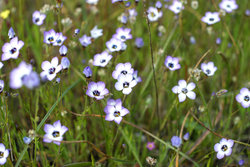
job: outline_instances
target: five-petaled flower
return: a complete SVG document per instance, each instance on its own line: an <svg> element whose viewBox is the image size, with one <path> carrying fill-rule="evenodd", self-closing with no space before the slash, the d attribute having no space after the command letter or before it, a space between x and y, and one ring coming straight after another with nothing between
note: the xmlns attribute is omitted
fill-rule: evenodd
<svg viewBox="0 0 250 167"><path fill-rule="evenodd" d="M209 62L206 64L207 63L202 63L201 66L201 70L208 76L213 76L215 72L217 69L217 67L213 65L215 64L213 62Z"/></svg>
<svg viewBox="0 0 250 167"><path fill-rule="evenodd" d="M105 83L101 81L97 82L98 83L94 82L90 82L88 85L88 88L86 92L86 93L88 96L96 99L99 100L103 99L105 95L107 95L109 92L107 88L105 88Z"/></svg>
<svg viewBox="0 0 250 167"><path fill-rule="evenodd" d="M249 108L250 104L250 90L249 92L248 88L243 88L239 91L241 92L236 96L237 103L238 102L243 106L241 107L248 108Z"/></svg>
<svg viewBox="0 0 250 167"><path fill-rule="evenodd" d="M220 21L219 13L217 12L212 12L214 13L210 12L206 12L205 15L206 16L203 16L201 20L209 25L215 24L216 23Z"/></svg>
<svg viewBox="0 0 250 167"><path fill-rule="evenodd" d="M32 19L33 23L39 26L43 24L44 20L46 17L46 15L39 12L40 11L35 11L32 16Z"/></svg>
<svg viewBox="0 0 250 167"><path fill-rule="evenodd" d="M172 89L173 93L178 94L179 102L182 102L186 100L186 96L187 97L193 100L197 97L196 96L195 92L191 91L197 86L192 82L188 84L187 83L185 80L179 80L178 85L173 87Z"/></svg>
<svg viewBox="0 0 250 167"><path fill-rule="evenodd" d="M165 63L164 63L167 68L172 71L174 71L180 69L181 67L179 63L179 59L174 57L168 56L167 56L165 60Z"/></svg>
<svg viewBox="0 0 250 167"><path fill-rule="evenodd" d="M64 133L68 131L68 128L66 126L62 126L60 120L57 121L52 124L54 125L49 124L45 124L44 129L45 133L46 133L43 138L43 142L50 143L52 142L58 145L62 144L59 142L63 140L63 137Z"/></svg>
<svg viewBox="0 0 250 167"><path fill-rule="evenodd" d="M112 58L112 55L111 55L106 51L103 52L99 54L97 54L94 56L93 65L96 66L105 67L109 62Z"/></svg>
<svg viewBox="0 0 250 167"><path fill-rule="evenodd" d="M126 95L131 93L132 89L137 83L137 81L133 79L133 75L131 74L124 75L122 74L120 75L119 75L117 80L118 80L115 84L115 86L116 90L121 91L122 91L123 94L127 94Z"/></svg>
<svg viewBox="0 0 250 167"><path fill-rule="evenodd" d="M23 47L24 43L24 42L20 40L21 41L18 41L18 37L13 37L15 38L11 39L10 43L5 43L2 48L3 53L2 56L2 61L4 61L8 60L12 58L13 59L17 59L19 55L19 50Z"/></svg>
<svg viewBox="0 0 250 167"><path fill-rule="evenodd" d="M1 143L0 144L0 165L4 165L6 163L8 155L9 155L9 150L5 148L5 145Z"/></svg>
<svg viewBox="0 0 250 167"><path fill-rule="evenodd" d="M50 79L50 81L54 79L56 76L56 74L62 70L62 66L63 65L59 64L58 60L59 61L57 57L55 57L50 61L52 62L46 61L42 62L42 65L41 66L44 71L40 73L41 78L44 78L46 76L49 81Z"/></svg>
<svg viewBox="0 0 250 167"><path fill-rule="evenodd" d="M228 139L223 138L219 141L221 142L214 145L214 149L217 153L217 158L220 159L224 158L225 154L227 156L230 156L232 152L232 148L234 144L234 141L230 139L226 140Z"/></svg>

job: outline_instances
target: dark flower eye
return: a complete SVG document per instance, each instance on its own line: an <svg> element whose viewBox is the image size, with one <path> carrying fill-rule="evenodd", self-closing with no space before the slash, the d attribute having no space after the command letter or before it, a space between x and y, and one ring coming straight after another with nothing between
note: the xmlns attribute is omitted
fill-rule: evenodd
<svg viewBox="0 0 250 167"><path fill-rule="evenodd" d="M10 51L11 54L13 54L18 50L16 48L12 48Z"/></svg>
<svg viewBox="0 0 250 167"><path fill-rule="evenodd" d="M54 73L56 69L54 67L49 69L49 74L53 74Z"/></svg>
<svg viewBox="0 0 250 167"><path fill-rule="evenodd" d="M119 111L115 111L114 114L115 117L119 117L120 116L120 112Z"/></svg>
<svg viewBox="0 0 250 167"><path fill-rule="evenodd" d="M94 90L96 91L93 91L93 95L96 96L100 96L100 92L98 90Z"/></svg>
<svg viewBox="0 0 250 167"><path fill-rule="evenodd" d="M52 134L53 137L59 137L60 135L59 131L54 131Z"/></svg>
<svg viewBox="0 0 250 167"><path fill-rule="evenodd" d="M128 88L129 87L129 83L128 82L124 82L123 85L124 88Z"/></svg>

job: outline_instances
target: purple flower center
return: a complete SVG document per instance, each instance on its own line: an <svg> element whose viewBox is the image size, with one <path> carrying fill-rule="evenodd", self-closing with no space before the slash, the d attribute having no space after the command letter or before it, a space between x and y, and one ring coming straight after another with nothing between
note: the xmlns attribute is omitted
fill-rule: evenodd
<svg viewBox="0 0 250 167"><path fill-rule="evenodd" d="M228 148L227 145L223 145L221 148L221 149L223 152L227 151Z"/></svg>
<svg viewBox="0 0 250 167"><path fill-rule="evenodd" d="M18 50L16 48L12 48L10 51L11 54L13 54Z"/></svg>
<svg viewBox="0 0 250 167"><path fill-rule="evenodd" d="M123 35L122 34L121 39L125 40L127 38Z"/></svg>
<svg viewBox="0 0 250 167"><path fill-rule="evenodd" d="M93 95L96 96L100 96L100 92L98 90L94 90L96 91L93 91Z"/></svg>
<svg viewBox="0 0 250 167"><path fill-rule="evenodd" d="M112 45L112 48L115 49L117 48L117 45Z"/></svg>
<svg viewBox="0 0 250 167"><path fill-rule="evenodd" d="M60 44L62 42L59 38L59 40L57 40L57 43Z"/></svg>
<svg viewBox="0 0 250 167"><path fill-rule="evenodd" d="M49 75L54 74L56 69L53 67L49 69L49 74L51 74Z"/></svg>
<svg viewBox="0 0 250 167"><path fill-rule="evenodd" d="M128 88L129 87L129 83L128 82L124 82L123 85L124 88Z"/></svg>
<svg viewBox="0 0 250 167"><path fill-rule="evenodd" d="M54 131L52 134L53 137L59 137L60 135L59 131Z"/></svg>
<svg viewBox="0 0 250 167"><path fill-rule="evenodd" d="M36 23L40 21L39 20L41 19L37 18L35 20Z"/></svg>
<svg viewBox="0 0 250 167"><path fill-rule="evenodd" d="M0 150L0 158L4 157L4 152L1 152Z"/></svg>
<svg viewBox="0 0 250 167"><path fill-rule="evenodd" d="M188 91L186 88L182 88L181 92L182 90L182 93L186 94Z"/></svg>
<svg viewBox="0 0 250 167"><path fill-rule="evenodd" d="M124 70L120 72L122 73L120 74L126 75L127 73L128 72Z"/></svg>
<svg viewBox="0 0 250 167"><path fill-rule="evenodd" d="M168 63L168 65L171 69L172 68L174 67L173 63Z"/></svg>
<svg viewBox="0 0 250 167"><path fill-rule="evenodd" d="M214 18L209 18L209 21L212 21L210 22L214 21Z"/></svg>
<svg viewBox="0 0 250 167"><path fill-rule="evenodd" d="M244 100L248 102L250 100L249 96L245 96L244 99Z"/></svg>
<svg viewBox="0 0 250 167"><path fill-rule="evenodd" d="M104 59L103 59L99 62L104 63L107 61Z"/></svg>
<svg viewBox="0 0 250 167"><path fill-rule="evenodd" d="M208 68L206 71L207 74L210 74L211 72Z"/></svg>
<svg viewBox="0 0 250 167"><path fill-rule="evenodd" d="M119 111L115 111L113 115L116 117L119 117L120 116L120 112Z"/></svg>
<svg viewBox="0 0 250 167"><path fill-rule="evenodd" d="M54 40L54 38L53 37L49 37L48 40L49 42L53 42Z"/></svg>

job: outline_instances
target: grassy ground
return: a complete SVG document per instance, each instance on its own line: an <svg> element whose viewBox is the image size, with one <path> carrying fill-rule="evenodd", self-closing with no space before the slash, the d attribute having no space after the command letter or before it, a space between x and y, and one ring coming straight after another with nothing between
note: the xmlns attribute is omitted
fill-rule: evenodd
<svg viewBox="0 0 250 167"><path fill-rule="evenodd" d="M110 39L118 27L124 26L116 18L128 8L119 3L112 4L110 0L100 0L97 7L99 13L93 14L89 6L83 1L72 0L64 2L61 10L53 9L47 12L47 17L45 22L40 28L32 23L32 12L41 9L44 4L55 5L56 1L11 0L2 2L0 12L7 9L11 11L6 19L0 19L0 46L9 41L7 33L10 27L14 29L17 35L25 44L18 59L14 59L4 62L4 66L0 71L1 77L5 82L4 91L10 94L6 97L5 93L1 93L0 132L1 142L12 151L5 166L99 166L150 166L146 161L146 157L150 156L157 159L157 166L211 166L232 166L237 165L240 159L244 159L247 167L250 152L249 147L249 133L249 109L245 109L234 99L242 87L250 87L249 82L250 73L249 66L250 56L249 58L250 46L249 18L245 14L245 10L250 7L248 0L238 1L239 7L234 13L223 16L221 22L212 26L212 32L208 33L206 24L199 21L206 11L216 11L219 1L199 1L199 6L197 10L191 9L190 0L178 19L170 10L163 8L163 16L158 22L150 23L150 28L152 39L151 48L147 22L144 13L144 6L141 1L136 8L138 15L134 24L128 23L125 27L132 28L133 39L127 42L127 50L119 55L112 54L115 58L104 68L91 66L93 73L92 81L103 81L115 100L119 98L124 100L123 106L129 109L130 113L124 117L125 122L118 124L106 121L102 118L108 97L100 101L95 101L86 95L87 82L82 72L96 53L100 53L106 48L105 42ZM34 71L41 72L41 62L59 56L58 47L51 47L43 43L43 31L53 29L60 31L68 37L64 44L69 48L68 57L72 63L69 70L60 74L61 81L58 85L55 81L48 82L33 90L23 87L17 90L9 89L9 72L23 60L27 62L34 61ZM214 76L206 77L203 73L195 89L197 97L194 101L190 100L180 103L176 95L171 90L181 79L189 79L189 69L194 68L199 61L204 62L213 61L218 68ZM137 84L130 95L125 96L114 88L115 81L111 76L116 64L130 62L142 78L142 82ZM43 128L45 123L52 123L59 120L70 129L64 136L65 143L58 146L52 143L44 143L41 138L44 134ZM244 144L234 143L232 155L221 160L217 160L214 145L222 139L219 135L242 142ZM84 34L88 34L95 25L103 29L104 35L96 40L84 50L77 39ZM173 72L167 70L163 63L168 54L181 59L181 69ZM170 137L184 135L186 131L190 133L190 139L184 142L178 150L171 146ZM23 139L32 128L38 136L28 145L24 144ZM143 37L145 46L138 50L134 45L135 37ZM155 89L150 48L153 52L157 90ZM218 97L212 96L212 92L217 92L223 89L229 90L226 94ZM153 151L149 151L146 147L146 143L154 140L156 147ZM159 38L157 29L159 25L165 26L166 32ZM68 17L72 20L72 24L68 25L62 24L60 20ZM73 36L75 27L81 30L78 37ZM145 2L146 10L150 5L154 5L153 0ZM191 36L195 37L197 43L191 44L189 40ZM215 41L219 36L222 41L219 46ZM76 13L76 8L81 8L80 14ZM205 57L201 59L206 52L208 52ZM191 81L196 82L192 77ZM203 108L203 113L199 110ZM84 59L86 63L82 63Z"/></svg>

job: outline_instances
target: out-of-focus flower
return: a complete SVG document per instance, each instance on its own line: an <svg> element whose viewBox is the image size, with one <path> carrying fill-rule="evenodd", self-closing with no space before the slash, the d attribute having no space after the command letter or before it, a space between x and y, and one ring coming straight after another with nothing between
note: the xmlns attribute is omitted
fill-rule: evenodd
<svg viewBox="0 0 250 167"><path fill-rule="evenodd" d="M249 92L248 88L243 88L239 91L241 92L236 96L237 103L238 102L243 106L241 107L248 108L249 108L250 104L250 90Z"/></svg>
<svg viewBox="0 0 250 167"><path fill-rule="evenodd" d="M156 165L157 161L158 160L149 156L147 157L146 158L146 162L151 166L152 166Z"/></svg>
<svg viewBox="0 0 250 167"><path fill-rule="evenodd" d="M68 58L67 57L63 57L61 60L61 63L62 69L68 69L70 65L70 62Z"/></svg>
<svg viewBox="0 0 250 167"><path fill-rule="evenodd" d="M182 142L181 138L177 136L173 136L171 139L171 142L173 146L178 148L179 147L181 146Z"/></svg>
<svg viewBox="0 0 250 167"><path fill-rule="evenodd" d="M238 163L240 166L244 165L244 160L242 159L241 160L240 159Z"/></svg>
<svg viewBox="0 0 250 167"><path fill-rule="evenodd" d="M94 82L90 82L88 85L88 88L86 92L86 93L88 96L96 99L99 100L103 99L105 95L107 95L109 92L107 88L105 88L105 83L101 81L97 82L98 83Z"/></svg>
<svg viewBox="0 0 250 167"><path fill-rule="evenodd" d="M114 38L111 38L110 40L106 42L106 45L110 52L120 51L122 47L122 41L118 39Z"/></svg>
<svg viewBox="0 0 250 167"><path fill-rule="evenodd" d="M4 19L8 18L9 14L10 14L10 10L6 9L8 10L5 10L0 13L0 17Z"/></svg>
<svg viewBox="0 0 250 167"><path fill-rule="evenodd" d="M201 20L209 25L215 24L216 23L220 21L219 14L218 12L212 12L214 13L210 12L206 12L205 15L206 16L203 16Z"/></svg>
<svg viewBox="0 0 250 167"><path fill-rule="evenodd" d="M80 29L75 29L74 32L74 36L76 36L80 33Z"/></svg>
<svg viewBox="0 0 250 167"><path fill-rule="evenodd" d="M27 136L23 137L23 140L25 144L30 144L32 140L30 137L25 137Z"/></svg>
<svg viewBox="0 0 250 167"><path fill-rule="evenodd" d="M221 44L221 38L216 38L216 43L217 45Z"/></svg>
<svg viewBox="0 0 250 167"><path fill-rule="evenodd" d="M191 44L195 44L196 42L196 40L194 36L191 36L190 38L190 42Z"/></svg>
<svg viewBox="0 0 250 167"><path fill-rule="evenodd" d="M35 11L32 16L32 19L33 23L39 26L43 24L44 20L46 17L46 15L39 12L40 11Z"/></svg>
<svg viewBox="0 0 250 167"><path fill-rule="evenodd" d="M146 147L147 147L148 150L153 151L151 150L155 149L155 143L153 142L148 142Z"/></svg>
<svg viewBox="0 0 250 167"><path fill-rule="evenodd" d="M172 71L174 71L180 69L181 67L179 63L179 59L174 57L168 56L167 56L164 63L167 68Z"/></svg>
<svg viewBox="0 0 250 167"><path fill-rule="evenodd" d="M0 68L1 70L4 65L1 61L0 63Z"/></svg>
<svg viewBox="0 0 250 167"><path fill-rule="evenodd" d="M90 67L88 66L84 68L83 73L84 74L86 78L90 78L92 75L92 71Z"/></svg>
<svg viewBox="0 0 250 167"><path fill-rule="evenodd" d="M130 111L122 106L122 102L121 99L116 99L118 100L114 100L112 105L110 105L110 102L108 102L106 107L105 107L104 111L106 114L105 120L110 121L115 121L118 125L122 121L122 117L128 114L129 112Z"/></svg>
<svg viewBox="0 0 250 167"><path fill-rule="evenodd" d="M68 17L63 19L62 18L61 22L63 26L68 27L71 25L72 25L72 20Z"/></svg>
<svg viewBox="0 0 250 167"><path fill-rule="evenodd" d="M97 4L99 0L86 0L86 4L87 3L91 5L97 5Z"/></svg>
<svg viewBox="0 0 250 167"><path fill-rule="evenodd" d="M8 35L9 39L13 39L15 37L15 33L12 27L11 27L8 32Z"/></svg>
<svg viewBox="0 0 250 167"><path fill-rule="evenodd" d="M82 46L85 47L86 47L92 43L91 41L91 37L86 36L88 35L84 35L80 38L79 39L79 40Z"/></svg>
<svg viewBox="0 0 250 167"><path fill-rule="evenodd" d="M126 28L119 28L116 30L116 34L115 34L111 37L114 38L121 40L123 42L124 42L129 39L132 39L132 35L130 34L131 30L132 29Z"/></svg>
<svg viewBox="0 0 250 167"><path fill-rule="evenodd" d="M155 5L156 8L161 9L162 7L162 3L159 1L157 1Z"/></svg>
<svg viewBox="0 0 250 167"><path fill-rule="evenodd" d="M142 38L136 38L135 41L135 46L138 48L140 48L144 46L144 42Z"/></svg>
<svg viewBox="0 0 250 167"><path fill-rule="evenodd" d="M198 7L198 1L197 0L193 0L191 3L191 7L194 9L197 9Z"/></svg>
<svg viewBox="0 0 250 167"><path fill-rule="evenodd" d="M0 143L0 165L4 165L6 163L7 159L7 158L9 155L9 150L4 147L6 146L2 143Z"/></svg>
<svg viewBox="0 0 250 167"><path fill-rule="evenodd" d="M186 100L186 96L187 97L193 100L197 97L196 96L195 92L193 92L193 89L197 86L192 82L191 81L188 85L187 82L184 80L179 80L178 84L180 85L178 85L173 87L172 89L173 93L178 94L179 102L182 102Z"/></svg>
<svg viewBox="0 0 250 167"><path fill-rule="evenodd" d="M141 77L138 76L138 72L139 71L135 70L132 75L133 76L133 80L134 80L138 83L142 81Z"/></svg>
<svg viewBox="0 0 250 167"><path fill-rule="evenodd" d="M250 9L246 9L245 14L246 16L250 16Z"/></svg>
<svg viewBox="0 0 250 167"><path fill-rule="evenodd" d="M214 149L217 153L217 158L220 159L224 158L225 154L226 156L230 156L232 152L232 148L234 144L234 141L230 139L228 140L223 138L223 139L220 140L220 143L215 144Z"/></svg>
<svg viewBox="0 0 250 167"><path fill-rule="evenodd" d="M56 34L56 38L57 37L54 43L52 44L55 46L61 46L63 43L67 38L66 36L63 36L62 32L60 32Z"/></svg>
<svg viewBox="0 0 250 167"><path fill-rule="evenodd" d="M189 141L190 134L187 132L183 137L183 139L187 141L188 139Z"/></svg>
<svg viewBox="0 0 250 167"><path fill-rule="evenodd" d="M230 13L237 9L238 7L237 2L236 4L236 0L222 0L220 4L219 5L220 8L224 10L228 13Z"/></svg>
<svg viewBox="0 0 250 167"><path fill-rule="evenodd" d="M183 11L184 7L182 3L183 2L181 2L177 0L176 0L174 1L173 1L172 5L169 6L169 9L176 14L180 13L181 11L182 9Z"/></svg>
<svg viewBox="0 0 250 167"><path fill-rule="evenodd" d="M63 45L59 48L59 52L61 56L66 56L67 54L68 49L67 48L65 45Z"/></svg>
<svg viewBox="0 0 250 167"><path fill-rule="evenodd" d="M97 54L94 56L93 65L96 66L105 67L109 62L112 58L112 55L111 55L106 51L103 52L99 54Z"/></svg>
<svg viewBox="0 0 250 167"><path fill-rule="evenodd" d="M215 72L217 69L217 67L213 65L215 64L213 62L209 62L206 64L207 63L202 63L201 66L202 71L208 76L213 76Z"/></svg>
<svg viewBox="0 0 250 167"><path fill-rule="evenodd" d="M157 8L153 7L149 7L147 11L147 16L149 21L152 22L156 21L160 18L161 18L163 14L161 10L160 12Z"/></svg>
<svg viewBox="0 0 250 167"><path fill-rule="evenodd" d="M68 128L66 126L62 126L60 120L59 120L55 122L54 123L53 125L49 124L45 124L44 129L45 133L46 133L43 138L43 142L50 143L52 142L58 145L62 144L59 142L63 140L63 137L64 133L68 131Z"/></svg>
<svg viewBox="0 0 250 167"><path fill-rule="evenodd" d="M103 30L102 29L98 29L96 25L90 32L92 38L96 39L101 36L103 35Z"/></svg>
<svg viewBox="0 0 250 167"><path fill-rule="evenodd" d="M4 81L2 80L0 80L0 93L2 93L4 88Z"/></svg>
<svg viewBox="0 0 250 167"><path fill-rule="evenodd" d="M24 42L20 40L21 41L18 41L18 37L13 37L15 38L11 39L10 43L5 43L2 48L3 53L2 56L2 61L4 61L8 60L12 58L13 59L17 59L19 55L19 50L23 47L24 43Z"/></svg>

